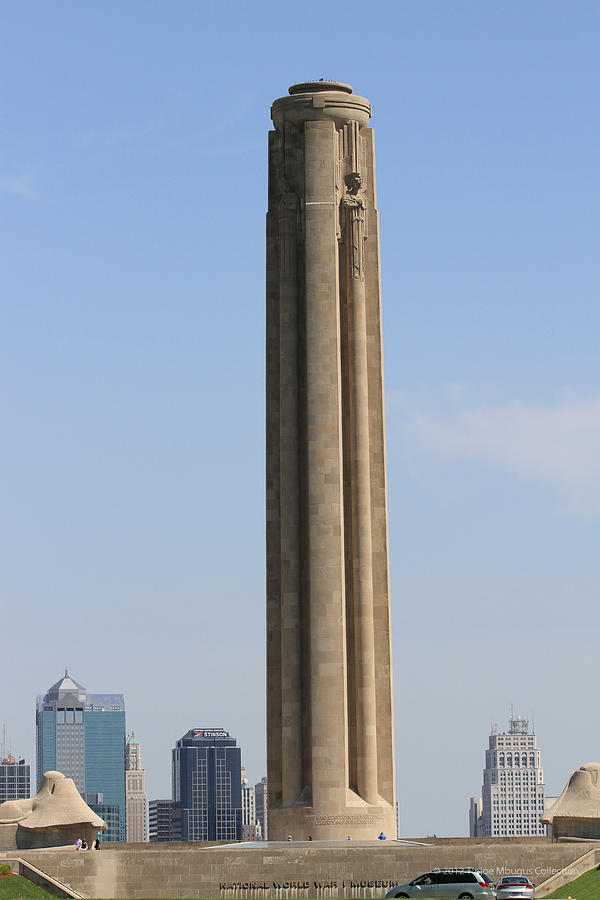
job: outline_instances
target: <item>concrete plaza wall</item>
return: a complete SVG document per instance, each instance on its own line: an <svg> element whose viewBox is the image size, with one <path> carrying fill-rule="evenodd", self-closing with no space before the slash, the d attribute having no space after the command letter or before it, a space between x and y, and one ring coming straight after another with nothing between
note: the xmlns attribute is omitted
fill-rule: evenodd
<svg viewBox="0 0 600 900"><path fill-rule="evenodd" d="M382 897L391 885L405 882L419 874L438 867L482 867L496 880L504 874L523 873L538 885L597 845L582 843L553 843L547 838L517 839L430 839L423 845L392 842L351 842L273 843L206 846L195 844L104 845L100 851L77 852L72 848L20 852L21 856L83 896L91 898L174 898L223 898L227 900L291 900L295 898L341 898Z"/></svg>

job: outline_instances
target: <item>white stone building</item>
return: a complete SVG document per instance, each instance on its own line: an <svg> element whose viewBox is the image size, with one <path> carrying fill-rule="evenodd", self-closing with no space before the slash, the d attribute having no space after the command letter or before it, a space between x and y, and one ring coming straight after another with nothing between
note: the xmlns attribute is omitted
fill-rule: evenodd
<svg viewBox="0 0 600 900"><path fill-rule="evenodd" d="M469 837L476 837L483 835L482 826L482 819L483 801L481 796L470 798L469 817Z"/></svg>
<svg viewBox="0 0 600 900"><path fill-rule="evenodd" d="M242 797L242 841L254 841L262 839L261 826L256 817L255 790L253 786L249 785L245 767L242 766L241 771Z"/></svg>
<svg viewBox="0 0 600 900"><path fill-rule="evenodd" d="M148 801L145 782L145 773L142 764L140 744L132 733L125 743L125 779L126 809L126 841L132 843L140 843L149 841L148 826Z"/></svg>
<svg viewBox="0 0 600 900"><path fill-rule="evenodd" d="M268 790L267 779L264 775L260 781L255 784L256 819L261 827L262 840L268 840Z"/></svg>
<svg viewBox="0 0 600 900"><path fill-rule="evenodd" d="M482 801L482 811L477 821L476 836L485 837L523 835L537 836L546 834L546 828L539 821L545 807L545 788L541 757L535 734L529 733L529 720L519 717L510 717L508 733L498 733L495 728L489 736L489 747L486 751L485 768L483 772Z"/></svg>

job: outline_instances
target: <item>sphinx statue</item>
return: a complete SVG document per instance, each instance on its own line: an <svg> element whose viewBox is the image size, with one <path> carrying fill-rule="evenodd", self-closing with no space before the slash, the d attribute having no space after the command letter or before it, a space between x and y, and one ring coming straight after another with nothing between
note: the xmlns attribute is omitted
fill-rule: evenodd
<svg viewBox="0 0 600 900"><path fill-rule="evenodd" d="M0 805L0 849L5 850L61 846L75 843L78 838L85 839L90 847L99 831L107 830L107 825L85 802L79 793L73 780L56 771L48 771L43 776L39 791L33 798L6 801Z"/></svg>
<svg viewBox="0 0 600 900"><path fill-rule="evenodd" d="M566 838L600 840L600 763L587 763L572 773L564 790L554 803L546 810L541 818L541 823L551 825L553 839Z"/></svg>

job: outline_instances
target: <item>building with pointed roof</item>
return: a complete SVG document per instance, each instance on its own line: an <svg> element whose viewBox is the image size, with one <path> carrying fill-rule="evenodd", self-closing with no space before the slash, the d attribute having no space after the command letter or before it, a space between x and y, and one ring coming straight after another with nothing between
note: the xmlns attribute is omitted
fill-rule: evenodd
<svg viewBox="0 0 600 900"><path fill-rule="evenodd" d="M125 707L123 694L92 694L82 685L73 679L65 668L65 674L42 695L37 696L36 715L37 784L39 790L44 772L55 770L72 779L88 805L108 824L108 830L103 833L101 840L116 842L126 840L125 753Z"/></svg>
<svg viewBox="0 0 600 900"><path fill-rule="evenodd" d="M48 689L47 696L49 699L58 700L66 698L71 695L78 700L85 701L86 693L85 687L81 685L69 676L68 670L66 667L64 676Z"/></svg>
<svg viewBox="0 0 600 900"><path fill-rule="evenodd" d="M126 809L127 843L137 843L149 841L148 830L148 800L146 791L145 776L142 761L140 745L133 733L127 738L125 750Z"/></svg>

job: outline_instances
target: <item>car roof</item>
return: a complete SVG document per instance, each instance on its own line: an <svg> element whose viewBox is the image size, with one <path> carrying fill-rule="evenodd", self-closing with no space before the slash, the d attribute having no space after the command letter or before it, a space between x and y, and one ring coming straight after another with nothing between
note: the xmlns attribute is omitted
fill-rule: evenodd
<svg viewBox="0 0 600 900"><path fill-rule="evenodd" d="M435 874L440 873L451 873L455 874L466 873L470 873L483 872L484 870L479 868L467 867L450 867L448 868L440 868L433 870Z"/></svg>

